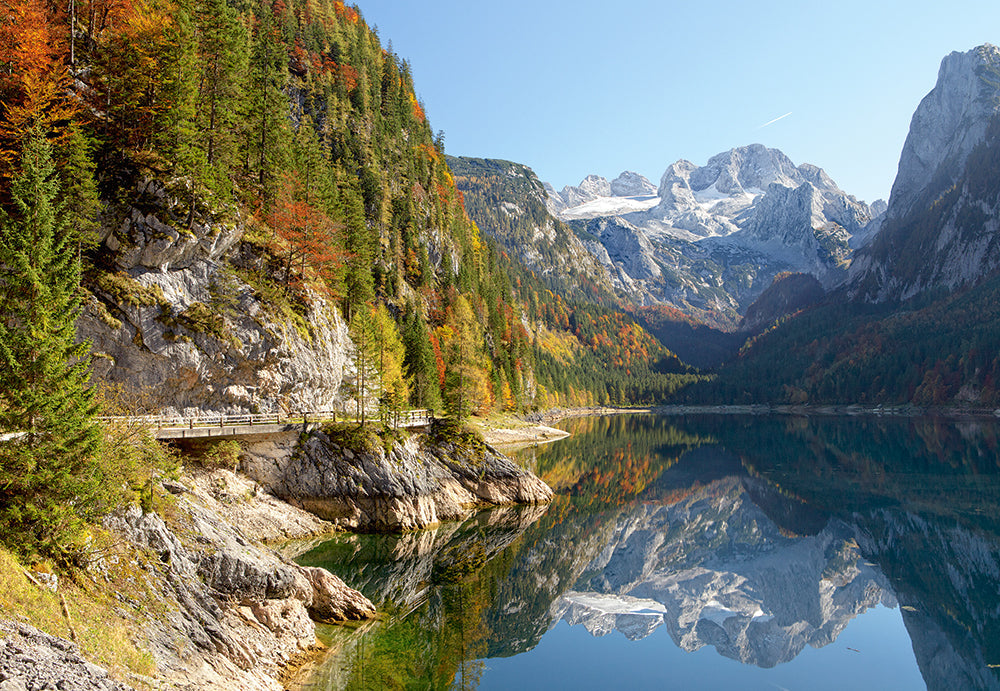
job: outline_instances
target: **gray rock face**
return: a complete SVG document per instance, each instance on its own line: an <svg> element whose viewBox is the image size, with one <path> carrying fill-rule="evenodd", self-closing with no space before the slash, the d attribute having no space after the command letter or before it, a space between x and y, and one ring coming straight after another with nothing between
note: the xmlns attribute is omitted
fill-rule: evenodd
<svg viewBox="0 0 1000 691"><path fill-rule="evenodd" d="M220 262L242 235L242 220L195 223L190 231L178 231L160 218L177 220L170 197L156 182L141 185L136 203L154 210L142 214L135 206L127 208L122 226L104 238L120 271L114 280L91 287L95 295L77 322L78 336L93 343L95 377L146 392L155 407L173 414L207 411L238 412L333 409L342 403L341 385L349 371L353 348L344 323L333 305L314 295L304 319L298 325L273 313L239 274ZM253 258L236 256L229 259L253 263Z"/></svg>
<svg viewBox="0 0 1000 691"><path fill-rule="evenodd" d="M901 155L897 175L890 195L888 218L899 219L906 215L925 189L936 179L943 190L956 180L973 148L983 140L989 120L1000 108L997 99L1000 88L994 70L1000 67L1000 49L988 43L964 53L954 52L942 59L936 85L923 99L914 113Z"/></svg>
<svg viewBox="0 0 1000 691"><path fill-rule="evenodd" d="M620 267L630 278L643 280L659 278L662 272L655 259L655 251L651 241L634 226L618 217L609 219L598 219L587 224L587 231L598 237L605 254L597 256L607 262L610 267Z"/></svg>
<svg viewBox="0 0 1000 691"><path fill-rule="evenodd" d="M848 294L855 299L874 302L905 300L926 291L944 288L950 290L976 282L1000 266L997 238L1000 233L1000 185L996 184L1000 164L1000 77L1000 49L987 44L966 53L952 53L942 61L937 84L916 109L900 160L899 169L887 209L870 241L857 252L848 283Z"/></svg>
<svg viewBox="0 0 1000 691"><path fill-rule="evenodd" d="M81 655L77 645L64 639L48 635L24 623L12 621L0 621L0 690L5 691L39 691L43 689L59 689L63 691L126 691L131 688L111 678L106 670L85 660Z"/></svg>
<svg viewBox="0 0 1000 691"><path fill-rule="evenodd" d="M478 450L459 447L449 443L433 443L413 437L402 444L396 444L387 452L382 448L359 452L340 446L320 430L305 441L278 474L254 477L270 491L289 502L342 527L380 531L411 530L466 516L472 507L485 504L543 503L551 500L552 490L535 476L490 447Z"/></svg>

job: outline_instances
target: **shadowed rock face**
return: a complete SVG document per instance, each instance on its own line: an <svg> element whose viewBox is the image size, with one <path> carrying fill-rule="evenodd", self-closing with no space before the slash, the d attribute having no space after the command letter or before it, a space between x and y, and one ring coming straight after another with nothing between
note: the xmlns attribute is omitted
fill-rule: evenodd
<svg viewBox="0 0 1000 691"><path fill-rule="evenodd" d="M938 177L946 188L956 180L973 148L983 140L988 124L998 109L997 95L1000 88L994 71L1000 66L1000 49L990 44L985 44L964 53L954 52L942 59L936 85L923 99L914 113L900 158L897 176L893 184L887 214L889 218L902 218L909 212L927 187Z"/></svg>

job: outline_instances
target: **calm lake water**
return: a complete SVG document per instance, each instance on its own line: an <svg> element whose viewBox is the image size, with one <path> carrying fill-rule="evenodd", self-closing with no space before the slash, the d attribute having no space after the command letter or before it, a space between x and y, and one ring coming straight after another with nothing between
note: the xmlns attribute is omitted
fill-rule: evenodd
<svg viewBox="0 0 1000 691"><path fill-rule="evenodd" d="M301 689L450 688L695 689L1000 689L1000 428L995 423L900 419L706 416L662 417L638 415L564 421L573 437L519 454L558 494L548 507L484 511L467 521L400 536L346 535L315 546L297 561L328 568L372 599L386 617L357 629L323 628L332 650Z"/></svg>

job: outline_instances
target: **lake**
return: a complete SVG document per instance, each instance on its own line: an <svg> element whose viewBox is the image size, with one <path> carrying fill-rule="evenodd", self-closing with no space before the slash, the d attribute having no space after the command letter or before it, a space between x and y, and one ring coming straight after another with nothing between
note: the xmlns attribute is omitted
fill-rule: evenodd
<svg viewBox="0 0 1000 691"><path fill-rule="evenodd" d="M740 689L1000 689L1000 427L992 420L953 422L936 419L710 415L690 416L631 415L565 420L572 437L517 454L558 492L551 506L484 510L466 521L403 535L345 535L313 545L297 561L327 568L370 597L386 616L357 628L321 627L330 652L298 689L423 688Z"/></svg>

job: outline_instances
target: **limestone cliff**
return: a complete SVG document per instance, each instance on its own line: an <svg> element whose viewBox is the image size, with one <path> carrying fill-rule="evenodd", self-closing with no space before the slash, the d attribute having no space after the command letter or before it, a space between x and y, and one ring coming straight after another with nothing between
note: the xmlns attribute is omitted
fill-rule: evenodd
<svg viewBox="0 0 1000 691"><path fill-rule="evenodd" d="M247 222L235 208L197 214L193 223L184 223L185 207L158 181L144 180L133 190L128 203L107 212L98 259L85 280L93 297L77 324L79 337L93 342L95 378L125 384L149 395L153 407L171 413L196 413L202 411L245 412L329 409L341 403L341 384L350 373L351 344L346 327L334 306L318 296L287 310L268 295L265 260L252 242L242 241Z"/></svg>

